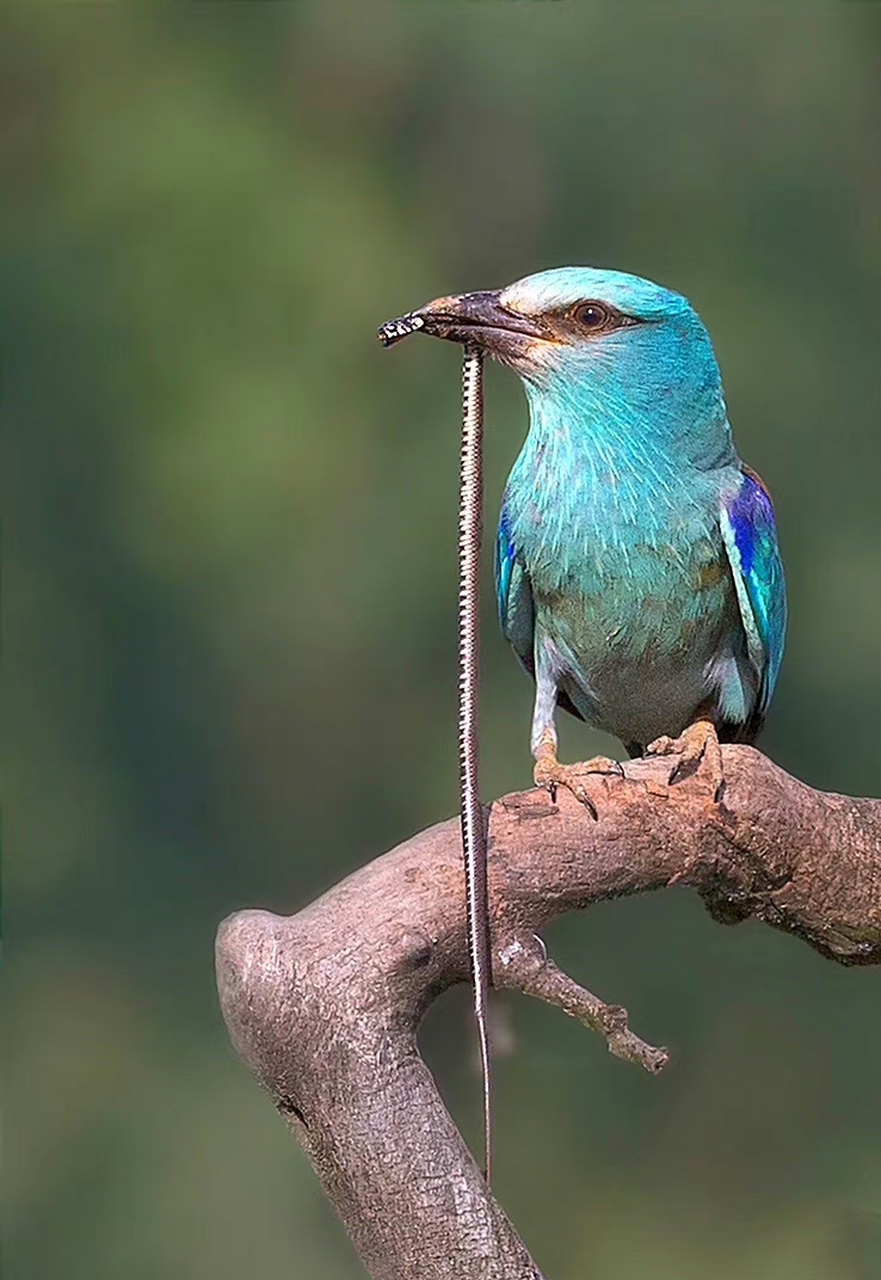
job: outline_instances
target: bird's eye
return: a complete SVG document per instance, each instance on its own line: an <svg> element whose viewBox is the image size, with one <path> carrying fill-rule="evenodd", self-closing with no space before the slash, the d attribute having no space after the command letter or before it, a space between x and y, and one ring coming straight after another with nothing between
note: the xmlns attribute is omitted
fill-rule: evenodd
<svg viewBox="0 0 881 1280"><path fill-rule="evenodd" d="M602 305L595 302L581 304L575 309L574 316L575 321L583 328L595 332L607 326L611 318L608 310Z"/></svg>

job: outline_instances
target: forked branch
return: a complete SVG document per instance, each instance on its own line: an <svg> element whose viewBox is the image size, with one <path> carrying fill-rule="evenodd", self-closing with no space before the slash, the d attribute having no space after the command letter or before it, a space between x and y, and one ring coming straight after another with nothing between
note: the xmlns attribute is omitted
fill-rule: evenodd
<svg viewBox="0 0 881 1280"><path fill-rule="evenodd" d="M435 997L468 974L459 826L458 819L428 829L355 873L292 918L245 910L225 920L217 936L219 998L233 1041L297 1135L374 1280L531 1280L541 1274L487 1187L446 1109L416 1046L416 1027ZM731 924L751 916L798 936L827 957L845 964L881 963L881 801L825 794L803 785L750 747L723 747L726 789L720 806L706 793L701 774L667 787L672 758L630 761L621 778L598 776L589 783L600 821L564 791L553 805L543 791L508 795L492 805L489 818L490 893L493 906L494 980L558 1005L605 1035L611 1051L654 1072L664 1066L667 1054L644 1043L628 1028L626 1012L591 995L549 961L535 932L558 914L610 898L684 884L696 889L715 918Z"/></svg>

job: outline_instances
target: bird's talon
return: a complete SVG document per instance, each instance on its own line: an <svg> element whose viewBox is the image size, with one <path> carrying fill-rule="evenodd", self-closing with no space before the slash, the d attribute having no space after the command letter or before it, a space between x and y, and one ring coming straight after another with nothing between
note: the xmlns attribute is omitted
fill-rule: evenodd
<svg viewBox="0 0 881 1280"><path fill-rule="evenodd" d="M594 774L621 777L625 776L621 763L605 757L595 757L586 762L570 765L561 765L553 753L544 749L536 761L534 772L534 781L536 786L546 788L550 795L552 802L556 802L557 790L560 785L566 787L573 795L591 814L594 820L599 820L599 811L581 780L586 775Z"/></svg>
<svg viewBox="0 0 881 1280"><path fill-rule="evenodd" d="M671 770L668 779L668 785L672 786L701 770L707 773L712 784L714 804L719 802L724 791L724 780L720 747L715 727L709 719L699 719L687 727L677 739L671 739L665 735L648 746L646 753L655 755L678 754L679 758Z"/></svg>
<svg viewBox="0 0 881 1280"><path fill-rule="evenodd" d="M684 751L680 758L672 768L668 777L668 785L673 785L682 779L690 773L696 771L696 767L700 762L702 756L690 757Z"/></svg>

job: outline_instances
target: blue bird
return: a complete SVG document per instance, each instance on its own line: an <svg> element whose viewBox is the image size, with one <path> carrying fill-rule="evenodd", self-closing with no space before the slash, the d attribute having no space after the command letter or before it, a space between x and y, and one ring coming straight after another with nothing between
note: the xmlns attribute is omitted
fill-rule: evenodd
<svg viewBox="0 0 881 1280"><path fill-rule="evenodd" d="M733 442L717 363L707 330L687 299L645 279L613 271L568 267L534 274L505 288L438 299L412 315L425 333L479 347L520 374L529 404L530 430L504 490L496 543L495 578L501 629L536 684L531 743L537 785L567 787L592 809L582 774L621 769L605 757L568 768L557 761L556 706L621 739L630 754L678 752L680 775L706 759L722 791L721 741L753 742L768 711L782 657L786 619L785 587L771 500L762 480L739 460Z"/></svg>

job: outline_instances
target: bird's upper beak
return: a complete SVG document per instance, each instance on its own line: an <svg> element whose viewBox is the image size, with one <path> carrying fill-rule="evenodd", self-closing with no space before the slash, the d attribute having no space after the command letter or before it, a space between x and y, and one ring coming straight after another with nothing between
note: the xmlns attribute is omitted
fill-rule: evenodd
<svg viewBox="0 0 881 1280"><path fill-rule="evenodd" d="M500 291L479 291L471 293L438 298L417 310L381 326L377 333L384 346L389 346L414 332L421 331L431 336L478 347L500 360L514 363L525 355L536 341L550 336L543 325L535 319L509 309L500 304Z"/></svg>

